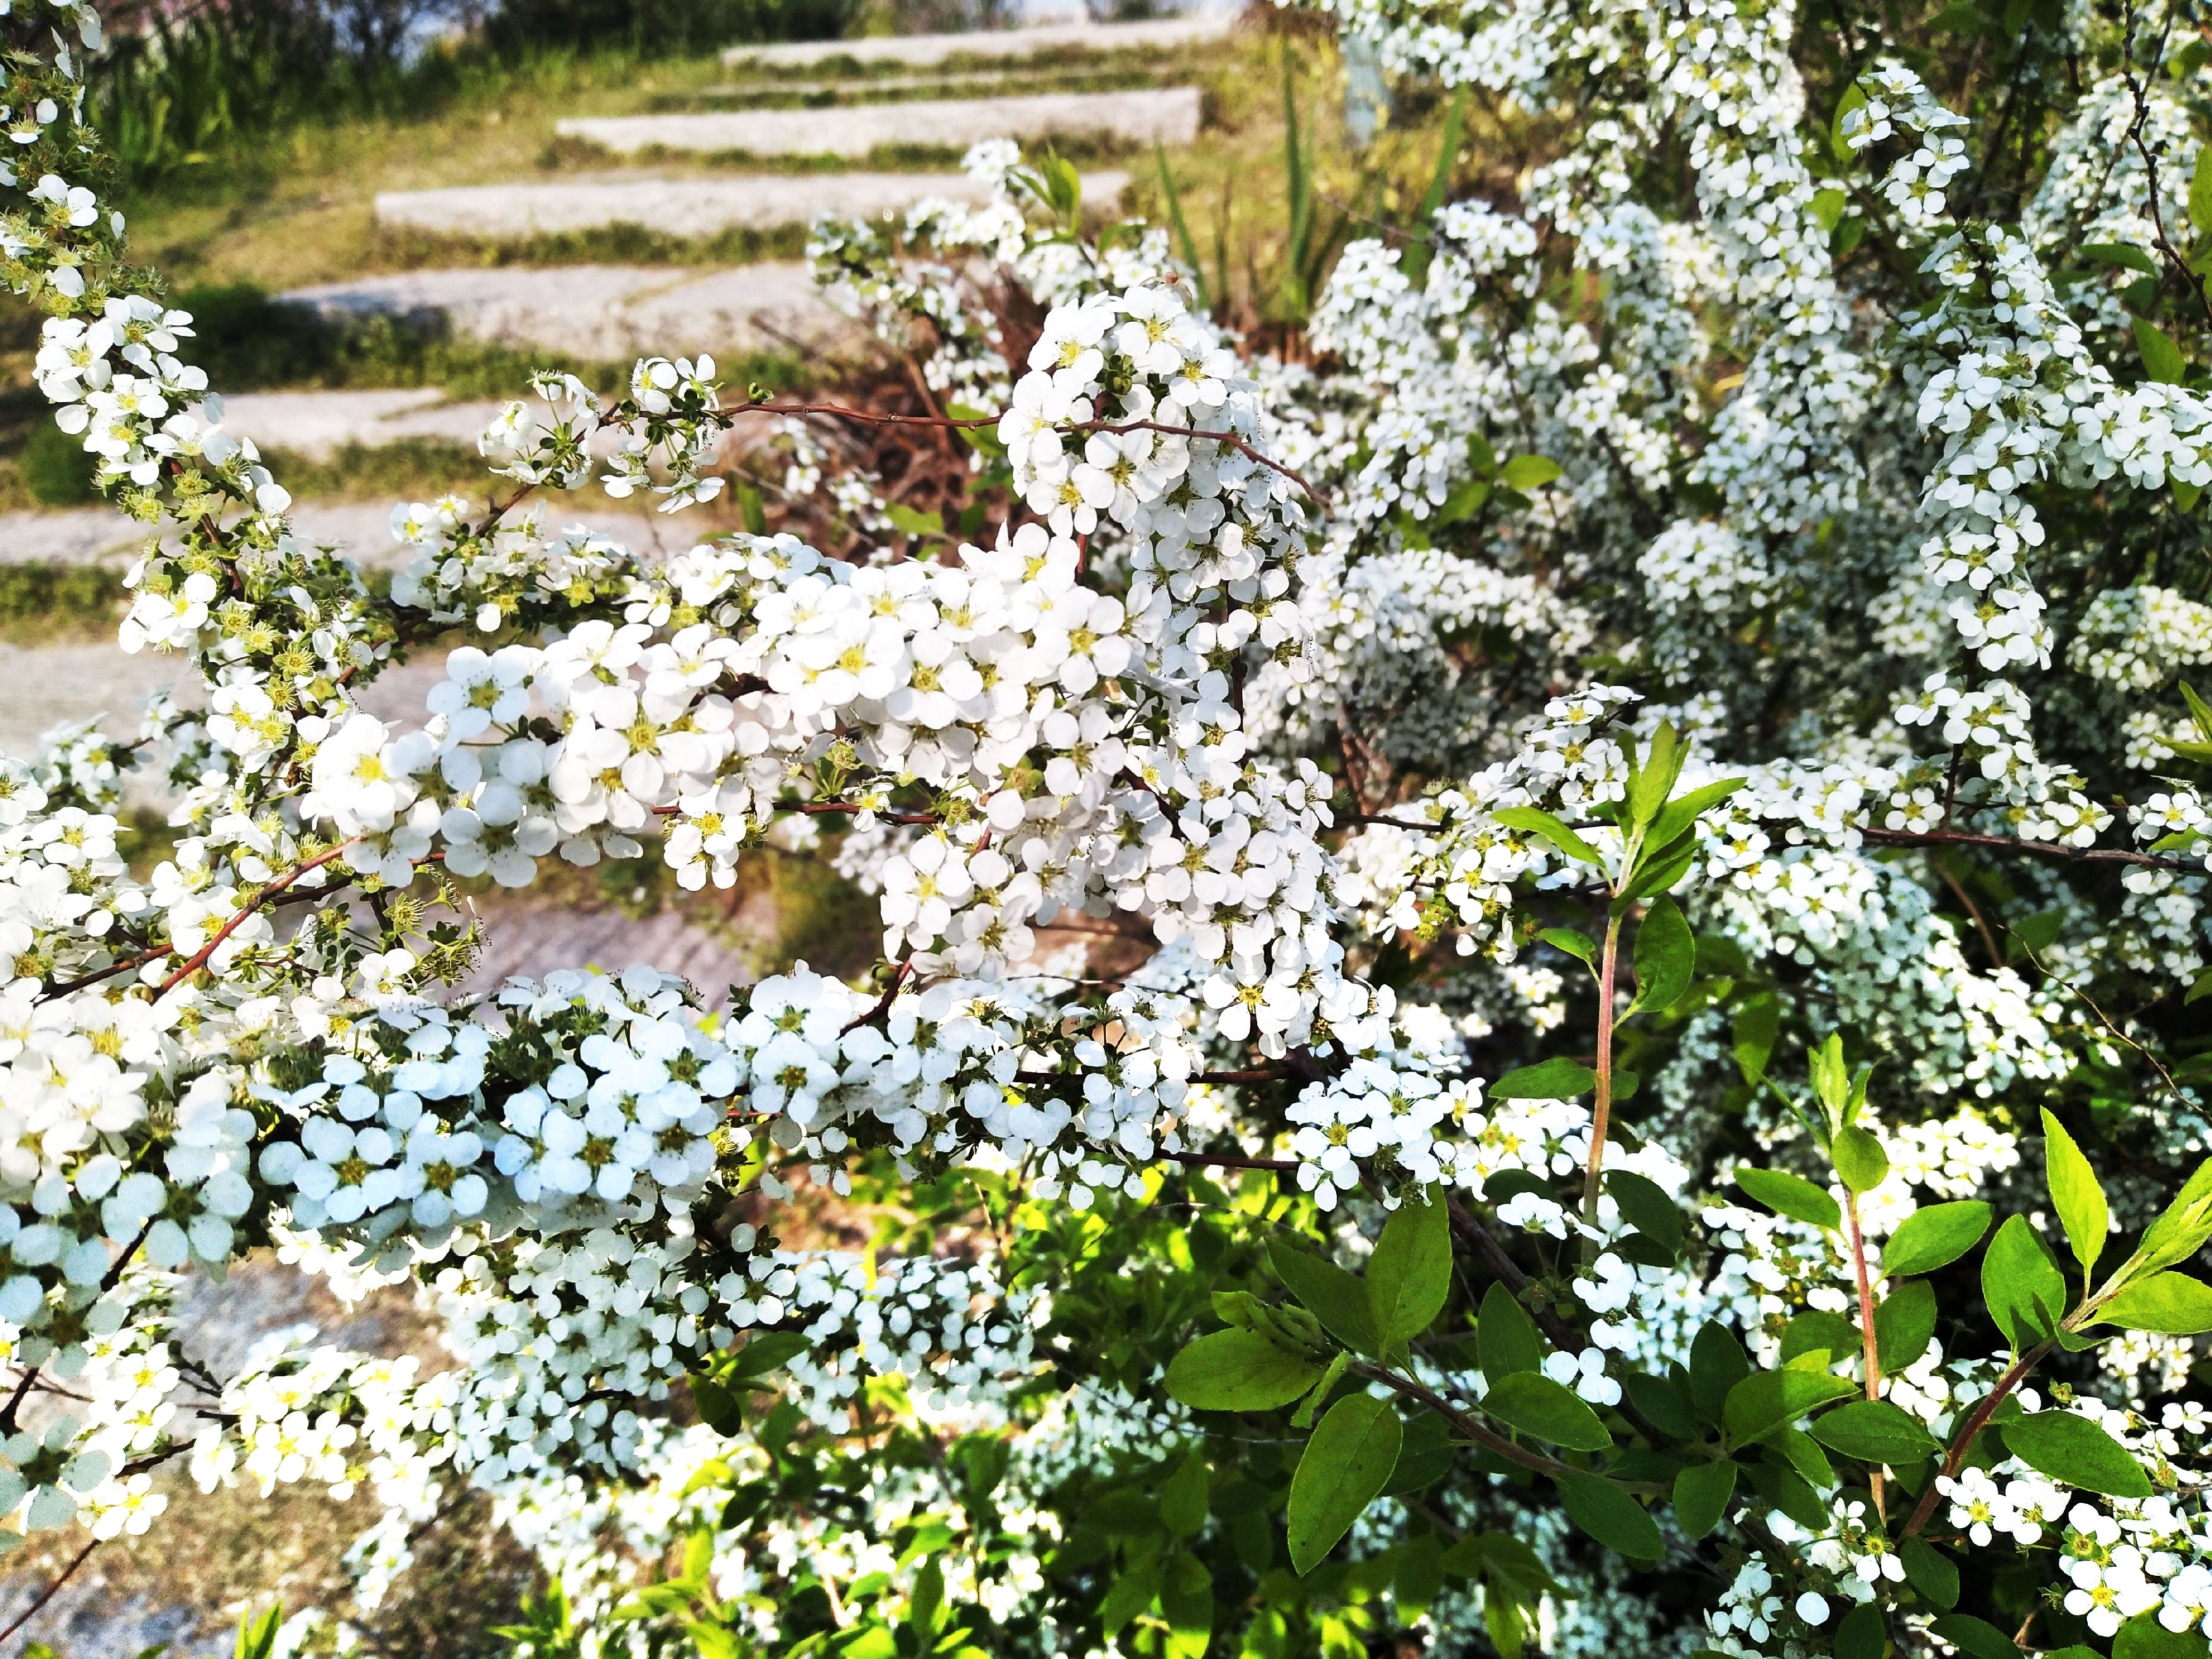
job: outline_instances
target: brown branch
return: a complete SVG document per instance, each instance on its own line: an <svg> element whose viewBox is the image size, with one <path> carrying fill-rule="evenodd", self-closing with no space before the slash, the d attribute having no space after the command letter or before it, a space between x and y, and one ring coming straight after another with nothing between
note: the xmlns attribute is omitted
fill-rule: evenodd
<svg viewBox="0 0 2212 1659"><path fill-rule="evenodd" d="M1534 1471L1555 1477L1587 1473L1526 1448L1488 1428L1423 1384L1363 1360L1354 1360L1348 1368L1351 1371L1384 1386L1433 1410L1470 1440L1489 1450ZM1617 1480L1613 1483L1632 1492L1655 1496L1664 1496L1670 1489L1656 1483Z"/></svg>
<svg viewBox="0 0 2212 1659"><path fill-rule="evenodd" d="M102 1540L93 1539L84 1547L63 1571L5 1630L0 1630L0 1643L4 1643L46 1607L84 1564Z"/></svg>
<svg viewBox="0 0 2212 1659"><path fill-rule="evenodd" d="M1972 1443L1995 1413L2038 1362L2049 1352L2056 1342L2048 1340L2017 1358L1969 1416L1945 1457L1939 1477L1955 1477ZM1903 1537L1917 1534L1928 1522L1941 1498L1936 1479L1932 1477L1904 1529Z"/></svg>
<svg viewBox="0 0 2212 1659"><path fill-rule="evenodd" d="M840 1036L886 1018L905 981L912 971L913 959L910 955L899 963L890 984L876 1005L841 1029Z"/></svg>
<svg viewBox="0 0 2212 1659"><path fill-rule="evenodd" d="M1120 434L1143 431L1205 440L1227 446L1293 483L1326 510L1332 498L1293 471L1231 433L1146 421L1121 422L1094 421L1066 423L1066 431ZM879 413L832 404L754 404L736 413L759 412L793 416L811 415L880 425L908 425L945 429L971 429L997 427L1000 416L966 417Z"/></svg>
<svg viewBox="0 0 2212 1659"><path fill-rule="evenodd" d="M153 1000L157 1001L205 965L216 950L241 926L263 906L313 872L337 860L355 844L349 840L304 863L264 886L193 957L166 979L155 993Z"/></svg>
<svg viewBox="0 0 2212 1659"><path fill-rule="evenodd" d="M2203 863L2118 848L2078 848L2058 844L2024 841L2018 838L1957 831L1912 832L1867 827L1859 831L1864 842L1874 845L1917 848L1961 847L2021 854L2068 861L2120 864L2202 874L2205 871Z"/></svg>
<svg viewBox="0 0 2212 1659"><path fill-rule="evenodd" d="M1163 1152L1158 1156L1185 1165L1241 1169L1285 1173L1294 1172L1301 1166L1295 1161L1224 1155L1171 1152Z"/></svg>

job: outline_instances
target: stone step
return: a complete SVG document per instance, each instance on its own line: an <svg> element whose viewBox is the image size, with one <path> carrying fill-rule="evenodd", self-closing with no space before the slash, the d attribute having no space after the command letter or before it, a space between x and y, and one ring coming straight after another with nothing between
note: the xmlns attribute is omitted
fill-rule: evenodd
<svg viewBox="0 0 2212 1659"><path fill-rule="evenodd" d="M441 320L456 332L522 349L552 349L585 360L618 361L645 354L796 350L818 353L846 346L860 338L859 327L822 297L805 265L787 261L717 270L684 267L587 266L540 268L520 266L405 271L293 290L281 297L337 318L382 314L421 320Z"/></svg>
<svg viewBox="0 0 2212 1659"><path fill-rule="evenodd" d="M1075 68L1060 73L1004 66L991 70L908 76L904 75L797 81L777 78L712 84L690 95L700 100L729 100L769 97L849 96L885 93L905 94L951 90L980 85L999 85L1018 76L1026 88L1037 91L1057 89L1043 83L1054 78L1095 77L1116 71ZM1146 72L1140 68L1128 72L1130 79L1138 79Z"/></svg>
<svg viewBox="0 0 2212 1659"><path fill-rule="evenodd" d="M703 239L736 229L769 230L828 215L849 220L902 211L929 198L976 203L988 194L973 179L958 173L704 177L617 176L378 193L374 210L380 225L483 240L508 240L634 224L673 237ZM1129 180L1124 172L1103 171L1085 175L1085 200L1112 204Z"/></svg>
<svg viewBox="0 0 2212 1659"><path fill-rule="evenodd" d="M1188 144L1197 138L1202 110L1200 88L1186 87L1088 94L1049 94L1023 97L900 102L815 109L736 111L562 119L556 131L623 155L653 148L702 153L864 157L880 146L919 146L956 150L989 138L1030 139L1102 136L1141 143Z"/></svg>
<svg viewBox="0 0 2212 1659"><path fill-rule="evenodd" d="M848 58L864 64L883 63L921 66L944 62L957 56L1021 59L1049 52L1167 51L1224 39L1237 26L1235 13L1222 13L1121 24L1080 22L1042 25L1026 28L731 47L722 56L727 65L763 68L803 67Z"/></svg>
<svg viewBox="0 0 2212 1659"><path fill-rule="evenodd" d="M106 507L0 512L0 564L126 567L143 551L149 534L143 526ZM413 559L412 550L393 541L389 532L392 497L364 501L312 501L295 503L289 514L296 535L311 544L333 546L369 568L398 569ZM684 550L715 530L694 515L615 511L563 512L557 495L546 505L545 523L562 526L580 521L639 550L664 553ZM66 699L77 692L66 685L46 688L54 696ZM486 474L484 487L497 482Z"/></svg>
<svg viewBox="0 0 2212 1659"><path fill-rule="evenodd" d="M222 401L225 429L265 449L276 448L320 460L352 443L374 447L412 438L441 440L474 447L479 434L502 407L498 400L448 402L439 388L275 392L227 395Z"/></svg>

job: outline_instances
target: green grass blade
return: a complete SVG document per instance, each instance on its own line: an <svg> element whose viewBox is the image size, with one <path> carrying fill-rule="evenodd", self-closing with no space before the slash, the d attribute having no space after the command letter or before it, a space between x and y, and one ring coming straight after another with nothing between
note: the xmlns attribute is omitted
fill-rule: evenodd
<svg viewBox="0 0 2212 1659"><path fill-rule="evenodd" d="M1417 230L1425 239L1433 237L1433 218L1444 203L1461 140L1468 95L1468 87L1463 83L1457 88L1448 112L1435 171L1422 203ZM1413 244L1403 264L1408 277L1418 284L1424 279L1433 252L1433 240L1424 240Z"/></svg>
<svg viewBox="0 0 2212 1659"><path fill-rule="evenodd" d="M1184 262L1191 270L1199 307L1211 315L1213 307L1208 293L1202 262L1180 202L1179 195L1161 143L1156 139L1156 155L1164 196Z"/></svg>

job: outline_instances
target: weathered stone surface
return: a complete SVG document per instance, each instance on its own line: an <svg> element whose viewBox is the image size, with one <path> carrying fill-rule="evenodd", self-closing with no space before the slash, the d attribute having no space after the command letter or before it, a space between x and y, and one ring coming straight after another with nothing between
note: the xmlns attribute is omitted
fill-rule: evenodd
<svg viewBox="0 0 2212 1659"><path fill-rule="evenodd" d="M864 64L896 63L919 66L941 63L955 56L1026 58L1050 51L1167 50L1222 39L1237 26L1234 13L1223 13L1121 24L1081 22L1051 24L1018 29L731 47L723 53L726 64L764 68L805 66L848 57Z"/></svg>
<svg viewBox="0 0 2212 1659"><path fill-rule="evenodd" d="M1189 144L1198 136L1202 106L1199 88L1182 87L1111 92L885 103L812 109L729 111L562 119L556 126L560 135L582 139L623 155L653 148L702 153L739 152L754 155L865 156L879 147L918 145L957 149L992 137L1028 140L1101 135L1139 143Z"/></svg>
<svg viewBox="0 0 2212 1659"><path fill-rule="evenodd" d="M609 175L559 180L379 193L374 212L380 224L489 242L635 225L672 237L702 240L733 229L769 230L830 215L842 218L866 218L902 211L931 198L975 203L986 194L976 182L960 173L861 173L703 178ZM1111 203L1128 182L1126 172L1099 172L1085 177L1085 200Z"/></svg>

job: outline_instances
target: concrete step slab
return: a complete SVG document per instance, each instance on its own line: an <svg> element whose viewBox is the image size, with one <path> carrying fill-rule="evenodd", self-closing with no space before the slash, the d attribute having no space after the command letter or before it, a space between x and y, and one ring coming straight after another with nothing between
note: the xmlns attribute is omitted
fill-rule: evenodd
<svg viewBox="0 0 2212 1659"><path fill-rule="evenodd" d="M734 229L765 230L810 222L823 214L850 220L903 211L928 198L981 202L988 191L966 174L952 173L698 177L619 176L379 193L374 205L379 224L480 240L509 240L635 224L667 235L702 240ZM1111 203L1118 198L1129 177L1124 171L1102 171L1085 175L1085 200Z"/></svg>
<svg viewBox="0 0 2212 1659"><path fill-rule="evenodd" d="M231 395L222 398L224 428L266 449L277 448L322 460L349 444L378 447L411 438L436 439L474 447L480 433L502 407L499 401L447 402L439 388L275 392Z"/></svg>
<svg viewBox="0 0 2212 1659"><path fill-rule="evenodd" d="M957 149L989 138L1036 139L1103 136L1139 143L1188 144L1196 139L1202 110L1200 88L1185 87L1087 94L1048 94L1022 97L900 102L816 109L734 111L562 119L556 131L619 154L635 154L650 148L699 153L864 157L879 147L915 146Z"/></svg>
<svg viewBox="0 0 2212 1659"><path fill-rule="evenodd" d="M1128 23L1069 22L1015 29L731 47L722 56L726 64L764 69L810 66L847 57L864 64L887 63L925 67L958 56L1018 59L1052 52L1167 51L1223 40L1237 27L1234 13L1222 13Z"/></svg>
<svg viewBox="0 0 2212 1659"><path fill-rule="evenodd" d="M520 349L554 349L582 359L619 360L646 354L834 349L859 339L857 326L822 297L805 264L785 261L714 271L687 267L592 266L426 270L380 275L291 291L282 297L332 316L392 315L404 319L441 319L456 332Z"/></svg>

